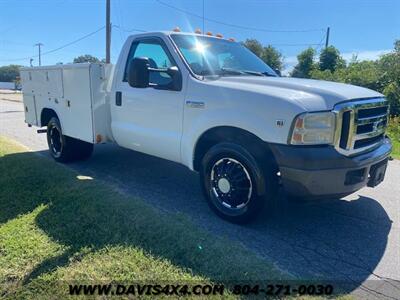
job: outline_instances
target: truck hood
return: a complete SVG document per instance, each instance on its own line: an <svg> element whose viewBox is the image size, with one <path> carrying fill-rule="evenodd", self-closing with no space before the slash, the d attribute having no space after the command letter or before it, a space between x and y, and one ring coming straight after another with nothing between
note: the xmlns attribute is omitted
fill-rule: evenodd
<svg viewBox="0 0 400 300"><path fill-rule="evenodd" d="M230 77L221 77L211 83L223 87L237 89L244 91L249 91L264 94L268 96L285 100L295 102L307 111L324 110L330 110L339 102L356 99L379 97L383 97L383 95L372 90L347 84L318 80L304 79L281 77L266 77L244 76L234 76Z"/></svg>

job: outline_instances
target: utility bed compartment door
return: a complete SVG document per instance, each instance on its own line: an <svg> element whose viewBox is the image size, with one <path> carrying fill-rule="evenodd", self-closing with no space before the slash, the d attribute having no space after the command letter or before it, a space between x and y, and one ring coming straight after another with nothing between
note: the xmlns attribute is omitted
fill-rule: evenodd
<svg viewBox="0 0 400 300"><path fill-rule="evenodd" d="M25 121L27 124L34 125L38 125L37 118L37 114L35 100L35 96L31 94L25 94L24 97L24 103L25 117Z"/></svg>
<svg viewBox="0 0 400 300"><path fill-rule="evenodd" d="M92 113L91 91L90 72L90 67L85 68L65 68L63 71L63 76L64 98L59 108L62 112L62 122L64 134L73 137L81 139L81 140L94 143Z"/></svg>
<svg viewBox="0 0 400 300"><path fill-rule="evenodd" d="M23 98L25 118L25 122L28 124L37 126L38 124L37 108L36 104L35 89L36 85L33 79L33 75L31 71L21 71L20 73L22 85Z"/></svg>
<svg viewBox="0 0 400 300"><path fill-rule="evenodd" d="M33 94L37 96L48 97L55 97L59 98L63 97L63 92L62 69L50 69L48 70L42 70L22 71L21 74L23 84L22 86L22 90L24 94Z"/></svg>

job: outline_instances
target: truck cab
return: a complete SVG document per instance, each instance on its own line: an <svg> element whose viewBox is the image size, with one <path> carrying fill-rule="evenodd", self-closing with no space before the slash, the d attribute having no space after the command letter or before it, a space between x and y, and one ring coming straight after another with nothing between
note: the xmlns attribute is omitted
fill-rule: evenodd
<svg viewBox="0 0 400 300"><path fill-rule="evenodd" d="M383 95L369 89L333 82L281 77L260 59L239 43L231 40L199 34L175 32L154 32L130 36L125 43L115 66L103 65L86 65L87 84L84 88L58 91L58 102L46 99L46 92L67 87L74 82L74 70L68 77L68 67L58 66L61 75L39 83L31 78L42 69L28 68L21 71L27 123L39 126L46 126L50 152L56 160L65 162L89 156L95 143L112 142L124 147L180 163L199 173L204 194L210 206L218 215L232 222L247 222L253 220L263 207L276 201L277 190L281 185L288 195L318 198L347 195L367 185L373 187L383 180L391 147L390 141L385 134L388 118L388 105ZM80 129L77 120L86 114L92 120ZM60 101L67 105L60 109ZM45 92L39 94L39 85ZM36 111L36 118L32 117L32 111ZM77 85L82 85L83 79Z"/></svg>

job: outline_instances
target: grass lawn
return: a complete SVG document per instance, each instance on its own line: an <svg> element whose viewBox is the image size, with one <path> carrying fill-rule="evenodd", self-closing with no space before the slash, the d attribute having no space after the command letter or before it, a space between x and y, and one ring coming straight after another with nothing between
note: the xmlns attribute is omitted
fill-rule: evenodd
<svg viewBox="0 0 400 300"><path fill-rule="evenodd" d="M82 176L67 168L52 161L29 152L21 146L0 137L0 298L19 299L56 299L67 295L69 282L80 283L98 283L119 282L130 283L162 280L174 283L185 282L198 282L227 283L235 281L279 279L284 275L271 264L249 252L240 245L230 241L212 236L194 225L182 215L162 213L139 200L120 193L101 181Z"/></svg>
<svg viewBox="0 0 400 300"><path fill-rule="evenodd" d="M398 159L400 159L400 117L392 117L389 123L388 130L388 134L391 138L393 144L393 148L392 157Z"/></svg>

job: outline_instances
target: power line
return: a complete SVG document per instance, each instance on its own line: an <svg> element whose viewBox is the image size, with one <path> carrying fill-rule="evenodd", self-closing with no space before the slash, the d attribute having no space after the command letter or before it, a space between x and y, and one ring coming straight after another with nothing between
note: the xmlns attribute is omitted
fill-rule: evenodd
<svg viewBox="0 0 400 300"><path fill-rule="evenodd" d="M32 58L40 56L38 55L31 55L33 56L28 56L23 58L9 59L0 59L0 61L19 61L26 60Z"/></svg>
<svg viewBox="0 0 400 300"><path fill-rule="evenodd" d="M99 32L104 29L105 29L105 26L103 26L98 29L79 38L61 46L51 50L41 53L41 56L53 53L60 50L79 42ZM270 44L273 46L287 46L289 47L294 46L292 47L301 46L317 46L318 49L322 44L322 42L325 38L325 34L321 40L318 44L313 43L307 44L306 43L300 44ZM126 29L120 26L116 25L112 25L112 27L114 27L126 32L148 32L147 30L136 28ZM0 61L18 61L27 60L31 58L35 58L40 56L38 55L31 55L33 56L22 57L24 58L6 59L0 59Z"/></svg>
<svg viewBox="0 0 400 300"><path fill-rule="evenodd" d="M202 0L202 31L205 32L205 18L204 20L205 14L205 0Z"/></svg>
<svg viewBox="0 0 400 300"><path fill-rule="evenodd" d="M285 46L289 47L304 46L321 46L322 44L322 40L326 39L325 38L325 34L322 39L319 43L297 43L293 44L289 43L282 43L275 44L273 43L268 45L275 46ZM122 28L122 27L118 25L114 25L112 26L121 30L121 31L130 32L144 32L142 33L149 32L149 31L141 29L136 28L128 29Z"/></svg>
<svg viewBox="0 0 400 300"><path fill-rule="evenodd" d="M324 41L326 38L326 32L322 37L320 41L321 42L319 42L317 47L315 47L315 51L318 52L321 50L323 45L324 45Z"/></svg>
<svg viewBox="0 0 400 300"><path fill-rule="evenodd" d="M27 46L31 46L31 44L16 42L8 40L0 40L0 44L6 45L4 44L10 44L18 46L22 46L26 47Z"/></svg>
<svg viewBox="0 0 400 300"><path fill-rule="evenodd" d="M113 1L114 7L115 9L113 10L117 12L118 23L123 27L124 27L124 23L119 0L115 1ZM125 39L125 35L122 30L119 30L119 34L121 42L122 43L123 43Z"/></svg>
<svg viewBox="0 0 400 300"><path fill-rule="evenodd" d="M58 51L74 44L80 42L80 41L89 37L99 32L105 28L105 26L103 26L98 29L77 39L61 46L57 48L41 53L42 56L45 55ZM19 61L26 60L32 58L40 56L38 55L32 55L34 56L23 57L25 58L7 59L4 60L2 58L1 61Z"/></svg>
<svg viewBox="0 0 400 300"><path fill-rule="evenodd" d="M8 27L7 29L0 31L0 34L3 34L12 30L18 27L20 25L16 25L14 26Z"/></svg>
<svg viewBox="0 0 400 300"><path fill-rule="evenodd" d="M159 0L154 0L157 2L162 5L170 8L185 14L193 16L201 19L204 20L222 25L228 26L241 29L254 31L267 32L287 33L292 32L318 32L326 30L324 29L316 29L294 30L275 30L260 28L258 28L247 26L224 22L219 20L214 19L205 17L191 12L180 8L169 4Z"/></svg>
<svg viewBox="0 0 400 300"><path fill-rule="evenodd" d="M114 25L112 26L126 32L142 32L144 33L149 31L141 29L136 28L126 29L121 26L117 25Z"/></svg>
<svg viewBox="0 0 400 300"><path fill-rule="evenodd" d="M103 26L98 29L73 41L66 44L55 49L49 50L51 51L44 52L43 55L52 53L67 47L76 43L93 35L99 32L105 28L105 26Z"/></svg>

